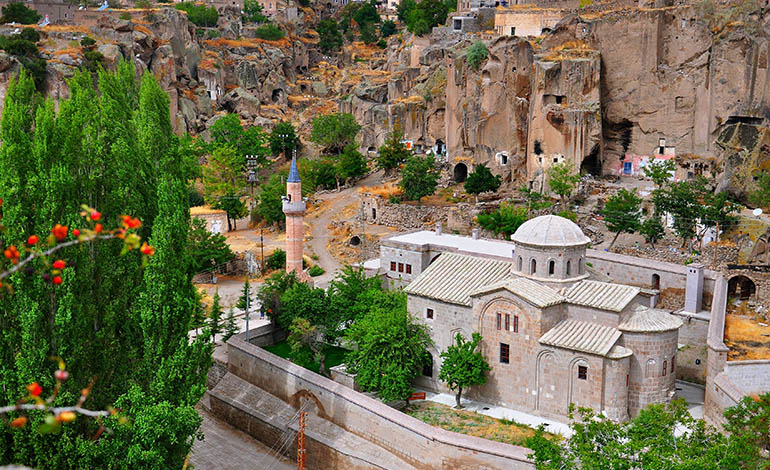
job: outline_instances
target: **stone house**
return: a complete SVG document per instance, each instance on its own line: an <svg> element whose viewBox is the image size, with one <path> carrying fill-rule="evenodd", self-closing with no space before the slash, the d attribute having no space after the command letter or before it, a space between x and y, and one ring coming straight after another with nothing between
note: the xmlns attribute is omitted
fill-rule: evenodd
<svg viewBox="0 0 770 470"><path fill-rule="evenodd" d="M468 338L476 331L483 336L481 350L492 368L487 384L469 390L469 397L545 416L564 418L571 403L591 408L621 422L650 404L670 402L675 392L675 371L680 319L664 311L650 307L650 300L640 287L594 280L585 265L585 250L590 241L575 223L557 216L549 215L532 219L521 226L512 237L513 243L476 240L500 245L490 254L443 250L435 255L428 245L401 247L400 252L393 246L383 245L382 269L388 271L392 263L413 263L410 274L399 274L400 283L411 281L404 291L408 294L407 308L414 317L429 327L435 345L430 352L432 361L418 380L419 385L435 391L446 391L445 385L437 380L441 364L440 352L446 350L458 332Z"/></svg>

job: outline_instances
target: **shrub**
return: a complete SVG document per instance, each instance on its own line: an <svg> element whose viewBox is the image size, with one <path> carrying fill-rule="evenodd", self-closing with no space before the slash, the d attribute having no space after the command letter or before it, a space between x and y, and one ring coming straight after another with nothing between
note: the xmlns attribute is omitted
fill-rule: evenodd
<svg viewBox="0 0 770 470"><path fill-rule="evenodd" d="M384 39L380 39L377 43L377 45L380 49L384 49L387 47L387 43Z"/></svg>
<svg viewBox="0 0 770 470"><path fill-rule="evenodd" d="M124 20L128 20L129 22L132 18L129 12L123 12L119 15L119 19Z"/></svg>
<svg viewBox="0 0 770 470"><path fill-rule="evenodd" d="M187 1L175 5L176 9L186 12L189 20L197 26L202 27L212 27L216 26L218 19L218 13L215 7L207 7L202 4L197 4Z"/></svg>
<svg viewBox="0 0 770 470"><path fill-rule="evenodd" d="M87 48L92 46L96 44L95 40L91 38L86 36L87 37L82 38L80 42L80 46Z"/></svg>
<svg viewBox="0 0 770 470"><path fill-rule="evenodd" d="M141 9L149 9L153 6L150 0L137 0L135 3L135 7Z"/></svg>
<svg viewBox="0 0 770 470"><path fill-rule="evenodd" d="M209 39L214 39L220 37L221 34L219 30L213 29L211 29L207 31L206 34Z"/></svg>
<svg viewBox="0 0 770 470"><path fill-rule="evenodd" d="M273 24L265 24L256 29L255 33L258 38L265 40L271 40L273 41L282 39L285 35L284 31L279 28Z"/></svg>
<svg viewBox="0 0 770 470"><path fill-rule="evenodd" d="M525 207L517 207L508 203L502 203L497 211L487 212L478 215L477 221L480 226L497 234L504 234L506 239L509 239L512 234L529 218L527 208Z"/></svg>
<svg viewBox="0 0 770 470"><path fill-rule="evenodd" d="M286 263L286 255L285 250L277 249L269 255L265 261L266 267L271 270L279 270L284 268Z"/></svg>
<svg viewBox="0 0 770 470"><path fill-rule="evenodd" d="M2 8L2 17L0 20L5 23L35 24L41 17L36 10L29 8L20 2L13 2Z"/></svg>
<svg viewBox="0 0 770 470"><path fill-rule="evenodd" d="M466 49L466 56L469 66L475 70L477 70L482 62L488 57L488 50L485 44L480 41L476 41Z"/></svg>
<svg viewBox="0 0 770 470"><path fill-rule="evenodd" d="M84 53L84 58L83 67L87 70L93 72L97 71L99 65L104 61L104 56L100 52L96 51L89 50Z"/></svg>
<svg viewBox="0 0 770 470"><path fill-rule="evenodd" d="M308 270L308 274L312 277L316 277L321 275L325 273L324 269L318 265L314 265Z"/></svg>
<svg viewBox="0 0 770 470"><path fill-rule="evenodd" d="M395 33L396 31L396 25L394 21L390 20L384 20L380 26L380 33L382 38L386 38Z"/></svg>
<svg viewBox="0 0 770 470"><path fill-rule="evenodd" d="M33 43L37 43L40 39L40 35L38 31L34 29L30 28L24 28L18 36L20 39L32 42Z"/></svg>

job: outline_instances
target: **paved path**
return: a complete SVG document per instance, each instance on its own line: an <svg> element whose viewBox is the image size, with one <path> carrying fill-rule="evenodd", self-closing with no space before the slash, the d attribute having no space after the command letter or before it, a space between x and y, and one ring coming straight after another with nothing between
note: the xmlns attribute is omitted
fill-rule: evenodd
<svg viewBox="0 0 770 470"><path fill-rule="evenodd" d="M200 429L204 434L205 440L194 442L189 463L197 470L293 470L297 465L284 457L277 458L271 453L269 448L262 443L222 421L209 412L203 409L198 409L203 421Z"/></svg>

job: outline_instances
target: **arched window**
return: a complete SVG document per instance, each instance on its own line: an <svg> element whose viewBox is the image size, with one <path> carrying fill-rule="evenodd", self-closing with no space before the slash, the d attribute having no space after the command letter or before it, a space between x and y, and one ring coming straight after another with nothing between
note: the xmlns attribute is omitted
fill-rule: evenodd
<svg viewBox="0 0 770 470"><path fill-rule="evenodd" d="M675 368L675 356L672 356L671 361L671 367L670 371L673 375Z"/></svg>
<svg viewBox="0 0 770 470"><path fill-rule="evenodd" d="M523 267L523 260L521 256L518 257L517 269L520 273L522 271Z"/></svg>
<svg viewBox="0 0 770 470"><path fill-rule="evenodd" d="M425 358L423 365L423 369L422 376L433 378L433 357L431 353L426 353Z"/></svg>
<svg viewBox="0 0 770 470"><path fill-rule="evenodd" d="M655 375L655 370L656 362L654 359L650 359L646 362L645 367L645 377L647 378L654 377Z"/></svg>
<svg viewBox="0 0 770 470"><path fill-rule="evenodd" d="M584 264L582 256L579 261L578 274L583 274L584 270Z"/></svg>
<svg viewBox="0 0 770 470"><path fill-rule="evenodd" d="M571 262L569 259L566 264L566 275L569 276L571 275Z"/></svg>
<svg viewBox="0 0 770 470"><path fill-rule="evenodd" d="M548 266L548 272L549 276L553 276L555 272L555 262L554 260L550 260Z"/></svg>
<svg viewBox="0 0 770 470"><path fill-rule="evenodd" d="M530 268L530 274L536 274L536 261L533 257L533 259L531 259Z"/></svg>
<svg viewBox="0 0 770 470"><path fill-rule="evenodd" d="M666 376L668 371L668 361L664 360L663 362L662 373L663 376Z"/></svg>
<svg viewBox="0 0 770 470"><path fill-rule="evenodd" d="M653 274L652 277L651 288L657 290L661 289L660 288L660 276L657 274Z"/></svg>

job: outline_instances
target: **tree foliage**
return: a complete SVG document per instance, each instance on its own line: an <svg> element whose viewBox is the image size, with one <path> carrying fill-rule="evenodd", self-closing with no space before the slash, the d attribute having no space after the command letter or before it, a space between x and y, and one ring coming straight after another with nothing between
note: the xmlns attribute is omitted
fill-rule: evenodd
<svg viewBox="0 0 770 470"><path fill-rule="evenodd" d="M656 185L659 188L664 185L672 179L675 173L675 162L672 158L668 160L655 160L648 162L648 164L644 166L643 171L646 177L650 178Z"/></svg>
<svg viewBox="0 0 770 470"><path fill-rule="evenodd" d="M766 208L770 206L770 172L765 170L760 172L756 175L755 188L750 191L748 198L749 202L755 206L755 207Z"/></svg>
<svg viewBox="0 0 770 470"><path fill-rule="evenodd" d="M244 22L259 23L265 23L270 20L263 14L263 9L261 5L258 0L244 0L243 20Z"/></svg>
<svg viewBox="0 0 770 470"><path fill-rule="evenodd" d="M615 234L610 246L611 249L618 237L622 233L634 233L640 229L641 207L642 199L636 195L636 190L630 191L623 188L607 200L603 213L605 223L608 229Z"/></svg>
<svg viewBox="0 0 770 470"><path fill-rule="evenodd" d="M413 153L408 150L403 142L404 136L400 130L394 129L388 136L384 143L378 150L377 164L378 168L382 169L388 172L398 167L405 162Z"/></svg>
<svg viewBox="0 0 770 470"><path fill-rule="evenodd" d="M366 157L358 151L355 145L351 144L346 147L343 152L338 158L336 171L339 180L345 183L352 179L360 177L366 174L368 170Z"/></svg>
<svg viewBox="0 0 770 470"><path fill-rule="evenodd" d="M394 309L376 307L357 320L346 330L345 337L355 348L348 355L346 365L348 371L356 375L356 382L366 391L376 391L382 401L407 400L413 392L411 381L421 373L425 361L427 348L432 344L427 327L414 321L407 311L405 293L393 293L398 299L399 306Z"/></svg>
<svg viewBox="0 0 770 470"><path fill-rule="evenodd" d="M644 237L646 242L651 244L654 248L656 242L662 239L665 234L665 229L661 221L659 216L653 215L645 220L640 226L639 231Z"/></svg>
<svg viewBox="0 0 770 470"><path fill-rule="evenodd" d="M417 156L411 156L407 160L402 171L402 176L399 185L406 199L419 201L422 197L430 195L435 192L440 175L440 171L436 166L434 156L421 157Z"/></svg>
<svg viewBox="0 0 770 470"><path fill-rule="evenodd" d="M386 38L396 33L397 30L395 22L391 20L386 20L381 23L380 28L380 33L382 38Z"/></svg>
<svg viewBox="0 0 770 470"><path fill-rule="evenodd" d="M330 113L332 114L322 115L315 118L312 124L311 141L323 147L326 154L339 155L349 145L355 143L355 140L361 127L356 121L353 115L348 113Z"/></svg>
<svg viewBox="0 0 770 470"><path fill-rule="evenodd" d="M285 158L288 159L295 149L299 148L300 142L299 138L296 134L295 127L289 122L283 121L275 126L269 137L270 150L274 156L278 155L282 152L285 152Z"/></svg>
<svg viewBox="0 0 770 470"><path fill-rule="evenodd" d="M488 50L485 44L481 41L477 41L472 44L466 49L466 57L467 61L471 68L477 71L481 64L488 56Z"/></svg>
<svg viewBox="0 0 770 470"><path fill-rule="evenodd" d="M343 42L342 34L338 28L337 22L332 19L320 20L316 29L319 35L319 46L322 52L327 53L338 51L342 46Z"/></svg>
<svg viewBox="0 0 770 470"><path fill-rule="evenodd" d="M281 39L285 37L285 32L276 25L271 23L266 24L262 25L255 29L255 34L258 38L271 41L276 41Z"/></svg>
<svg viewBox="0 0 770 470"><path fill-rule="evenodd" d="M267 183L263 184L260 191L256 208L256 214L263 220L269 224L283 225L284 219L281 196L284 194L285 186L282 180L282 174L275 173L270 176Z"/></svg>
<svg viewBox="0 0 770 470"><path fill-rule="evenodd" d="M246 182L244 174L245 166L245 155L236 152L233 147L228 145L216 148L210 156L207 164L203 169L204 197L207 202L216 208L224 209L227 215L228 230L233 230L233 222L245 214L245 204L239 199L246 186Z"/></svg>
<svg viewBox="0 0 770 470"><path fill-rule="evenodd" d="M469 174L464 184L465 191L470 194L478 194L484 192L491 191L493 192L498 190L502 182L500 175L493 175L489 169L483 164L475 166L473 173Z"/></svg>
<svg viewBox="0 0 770 470"><path fill-rule="evenodd" d="M18 463L40 469L142 468L149 469L181 469L201 421L194 408L204 392L212 345L204 337L190 343L187 334L198 304L190 273L187 163L170 126L169 99L151 75L145 74L138 85L133 65L122 62L114 73L99 72L97 81L89 74L77 72L68 83L69 97L58 102L58 112L52 101L39 99L30 76L23 72L9 83L0 126L0 191L5 229L0 236L4 245L26 239L29 233L48 233L54 220L76 228L79 206L85 202L106 214L133 214L144 222L139 231L157 250L144 270L138 253L120 257L121 246L110 242L62 249L69 266L56 290L37 276L14 277L15 294L3 297L0 312L0 401L11 404L24 394L25 385L38 379L47 390L52 387L50 355L64 358L70 375L53 404L70 402L97 376L88 404L96 410L113 405L132 421L130 426L120 426L116 417L103 422L115 432L92 439L99 426L91 420L77 420L54 439L38 437L32 427L15 430L0 422L0 465ZM31 414L30 422L42 422L43 414Z"/></svg>
<svg viewBox="0 0 770 470"><path fill-rule="evenodd" d="M188 245L186 250L190 255L190 273L193 274L221 265L230 261L234 258L234 254L227 243L226 238L222 235L209 232L206 227L206 223L203 219L197 218L193 218L191 222L191 227L188 238Z"/></svg>
<svg viewBox="0 0 770 470"><path fill-rule="evenodd" d="M456 407L461 408L461 400L463 389L472 386L483 385L487 379L486 373L492 370L482 354L477 348L482 339L481 334L473 332L470 342L459 333L455 336L455 344L449 346L446 351L441 353L442 363L438 380L444 381L451 390L457 390L456 397Z"/></svg>
<svg viewBox="0 0 770 470"><path fill-rule="evenodd" d="M448 5L442 0L423 0L419 2L412 0L407 0L400 3L398 9L398 17L407 24L407 29L414 34L420 36L430 33L433 27L444 24L447 18L449 11Z"/></svg>
<svg viewBox="0 0 770 470"><path fill-rule="evenodd" d="M244 129L241 124L240 117L236 114L230 113L222 117L215 122L210 129L210 133L212 141L208 151L212 152L219 148L228 146L233 148L235 153L243 160L245 166L245 155L256 155L259 167L265 165L267 156L272 146L268 136L260 127L254 126Z"/></svg>
<svg viewBox="0 0 770 470"><path fill-rule="evenodd" d="M35 24L42 17L36 10L29 8L22 2L12 2L3 7L2 8L2 16L0 20L4 23Z"/></svg>
<svg viewBox="0 0 770 470"><path fill-rule="evenodd" d="M575 170L571 163L566 161L559 163L553 164L548 170L547 182L549 187L552 192L560 197L562 205L563 206L574 191L580 179L580 175Z"/></svg>
<svg viewBox="0 0 770 470"><path fill-rule="evenodd" d="M175 8L185 12L188 14L188 19L198 27L216 27L218 20L218 13L215 6L207 7L203 4L200 4L190 1L186 1L175 4Z"/></svg>
<svg viewBox="0 0 770 470"><path fill-rule="evenodd" d="M518 207L504 201L497 210L482 213L477 216L477 222L483 228L491 231L498 235L503 234L507 240L510 236L525 222L530 218L526 207Z"/></svg>

